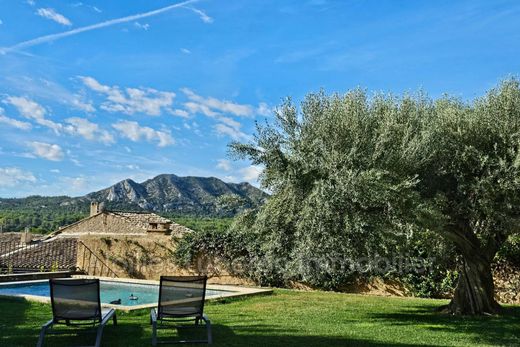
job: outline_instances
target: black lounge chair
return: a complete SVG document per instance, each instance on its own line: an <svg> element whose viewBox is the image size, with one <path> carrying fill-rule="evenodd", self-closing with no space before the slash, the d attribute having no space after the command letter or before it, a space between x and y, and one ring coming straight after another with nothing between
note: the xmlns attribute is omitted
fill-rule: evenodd
<svg viewBox="0 0 520 347"><path fill-rule="evenodd" d="M152 337L152 345L155 346L159 343L203 343L212 344L211 322L203 313L207 278L206 276L161 276L160 283L159 298L157 311L154 307L151 311ZM204 321L207 332L207 340L192 340L162 341L158 342L157 335L158 322L162 325L166 322L178 323L181 322L193 322L197 328L201 320ZM193 325L177 325L174 326L178 328L189 327L193 327Z"/></svg>
<svg viewBox="0 0 520 347"><path fill-rule="evenodd" d="M100 299L100 288L99 279L50 279L50 289L53 318L42 326L38 342L37 347L43 346L44 338L47 331L55 324L64 324L70 326L80 326L88 325L97 326L97 331L95 347L100 347L103 329L109 320L113 319L114 326L118 323L114 309L102 309Z"/></svg>

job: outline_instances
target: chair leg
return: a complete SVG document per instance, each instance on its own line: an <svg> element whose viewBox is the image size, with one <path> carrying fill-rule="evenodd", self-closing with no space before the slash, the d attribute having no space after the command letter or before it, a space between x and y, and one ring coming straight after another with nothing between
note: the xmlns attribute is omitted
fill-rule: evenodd
<svg viewBox="0 0 520 347"><path fill-rule="evenodd" d="M53 320L50 320L42 326L37 344L36 346L38 347L42 347L43 346L45 334L47 330L53 326Z"/></svg>
<svg viewBox="0 0 520 347"><path fill-rule="evenodd" d="M117 316L115 311L113 317L113 323L115 327L117 324Z"/></svg>
<svg viewBox="0 0 520 347"><path fill-rule="evenodd" d="M207 338L208 344L212 344L212 334L211 323L209 319L204 315L202 318L204 321L206 325L207 333Z"/></svg>
<svg viewBox="0 0 520 347"><path fill-rule="evenodd" d="M95 347L100 347L101 343L102 336L103 332L104 325L101 325L101 323L98 327L96 337Z"/></svg>
<svg viewBox="0 0 520 347"><path fill-rule="evenodd" d="M101 343L102 333L103 335L103 330L106 325L110 319L114 319L114 322L118 321L117 320L115 317L115 310L113 310L105 316L99 325L97 331L95 347L100 347Z"/></svg>
<svg viewBox="0 0 520 347"><path fill-rule="evenodd" d="M157 318L155 309L152 309L150 315L150 321L152 325L152 346L157 346Z"/></svg>

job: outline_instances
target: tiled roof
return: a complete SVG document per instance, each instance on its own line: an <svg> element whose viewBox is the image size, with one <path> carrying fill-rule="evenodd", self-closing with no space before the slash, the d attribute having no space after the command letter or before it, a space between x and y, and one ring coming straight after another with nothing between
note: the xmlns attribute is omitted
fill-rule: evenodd
<svg viewBox="0 0 520 347"><path fill-rule="evenodd" d="M172 223L172 221L166 218L160 216L154 213L144 212L133 212L111 211L105 211L108 213L116 215L124 218L129 220L134 224L138 225L144 228L148 228L150 223L155 223L159 224L163 223Z"/></svg>

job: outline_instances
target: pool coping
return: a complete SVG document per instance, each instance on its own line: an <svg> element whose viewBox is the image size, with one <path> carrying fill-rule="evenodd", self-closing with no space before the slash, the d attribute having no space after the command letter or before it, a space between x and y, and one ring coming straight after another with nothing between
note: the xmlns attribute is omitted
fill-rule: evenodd
<svg viewBox="0 0 520 347"><path fill-rule="evenodd" d="M206 299L206 301L213 301L226 298L243 297L261 294L269 294L274 291L270 288L249 287L241 286L224 285L214 284L207 284L207 289L214 290L227 291L228 293L212 296ZM96 278L106 282L117 282L141 284L155 285L159 285L160 281L150 280L132 279L90 276L80 275L74 275L73 278ZM132 306L122 305L117 305L102 303L102 307L107 307L126 312L142 309L157 307L157 303L144 304ZM31 301L43 303L50 303L50 297L41 296L26 294L4 294L0 293L0 297L14 297L23 298ZM17 281L0 283L0 287L10 285L14 285L24 283L39 283L49 281L47 280L31 280L27 281Z"/></svg>

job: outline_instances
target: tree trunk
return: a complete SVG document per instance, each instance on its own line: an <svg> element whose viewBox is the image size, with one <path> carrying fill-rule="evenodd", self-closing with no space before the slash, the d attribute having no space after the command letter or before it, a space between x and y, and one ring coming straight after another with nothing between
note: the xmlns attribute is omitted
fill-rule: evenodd
<svg viewBox="0 0 520 347"><path fill-rule="evenodd" d="M462 263L456 289L453 298L447 308L450 313L467 315L494 314L499 312L501 308L494 298L494 286L490 261L481 256L477 256L465 257Z"/></svg>
<svg viewBox="0 0 520 347"><path fill-rule="evenodd" d="M445 235L455 243L463 257L462 263L460 267L459 276L453 298L449 304L444 307L449 313L460 315L471 315L494 314L500 311L501 307L494 297L494 285L491 267L491 263L498 249L498 245L493 242L489 242L484 247L468 225L460 223L457 227L448 230Z"/></svg>

